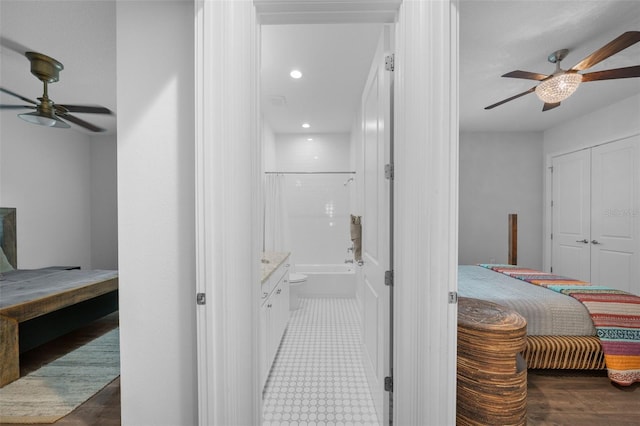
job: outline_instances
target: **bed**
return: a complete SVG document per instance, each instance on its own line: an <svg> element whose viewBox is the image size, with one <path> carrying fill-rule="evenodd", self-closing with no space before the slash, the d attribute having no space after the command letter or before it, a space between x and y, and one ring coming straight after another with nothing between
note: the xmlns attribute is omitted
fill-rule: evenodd
<svg viewBox="0 0 640 426"><path fill-rule="evenodd" d="M523 354L529 368L552 369L607 369L603 349L602 328L596 328L592 319L593 307L585 308L585 304L573 297L568 297L569 291L564 294L558 290L559 285L554 286L547 283L548 288L525 281L537 274L545 273L529 270L524 274L510 274L510 267L506 265L459 265L458 291L460 296L490 301L511 308L522 315L527 320L527 346ZM625 342L626 347L625 362L637 363L640 358L640 342L639 335L640 305L636 296L625 294L631 301L628 312L631 334L635 333L631 342ZM608 368L609 377L614 381L626 385L638 380L639 370L632 368L632 372L612 373L612 368ZM570 289L571 284L589 284L548 275L564 281L555 281ZM555 291L549 288L556 287ZM594 286L589 288L599 289Z"/></svg>
<svg viewBox="0 0 640 426"><path fill-rule="evenodd" d="M17 260L15 244L15 209L1 208L0 213L1 224L0 241L0 336L0 387L19 378L19 354L117 310L118 306L118 272L113 270L81 270L76 267L57 266L38 269L24 270L17 269Z"/></svg>

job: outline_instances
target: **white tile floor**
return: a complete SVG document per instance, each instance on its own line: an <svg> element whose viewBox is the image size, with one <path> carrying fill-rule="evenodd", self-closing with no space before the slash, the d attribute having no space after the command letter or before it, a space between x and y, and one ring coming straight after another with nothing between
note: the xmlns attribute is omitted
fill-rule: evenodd
<svg viewBox="0 0 640 426"><path fill-rule="evenodd" d="M291 313L288 327L273 365L263 393L264 401L264 426L379 426L361 359L360 324L355 299L301 299L301 308Z"/></svg>

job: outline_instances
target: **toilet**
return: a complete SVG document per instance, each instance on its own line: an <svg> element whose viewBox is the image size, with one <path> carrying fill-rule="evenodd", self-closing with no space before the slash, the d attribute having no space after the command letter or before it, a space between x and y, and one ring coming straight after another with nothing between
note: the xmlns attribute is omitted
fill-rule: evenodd
<svg viewBox="0 0 640 426"><path fill-rule="evenodd" d="M300 305L299 294L304 285L307 280L307 276L303 274L295 273L290 273L289 276L290 311L299 309Z"/></svg>

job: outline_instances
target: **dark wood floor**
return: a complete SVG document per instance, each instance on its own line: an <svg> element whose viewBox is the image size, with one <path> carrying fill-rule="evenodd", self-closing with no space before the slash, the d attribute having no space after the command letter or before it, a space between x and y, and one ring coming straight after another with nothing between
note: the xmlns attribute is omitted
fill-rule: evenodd
<svg viewBox="0 0 640 426"><path fill-rule="evenodd" d="M528 370L528 425L566 425L623 426L640 425L640 382L627 387L615 385L608 379L605 372Z"/></svg>
<svg viewBox="0 0 640 426"><path fill-rule="evenodd" d="M640 382L628 387L615 386L611 383L604 372L569 372L541 370L529 370L528 375L528 425L585 425L603 426L610 425L623 426L640 425ZM21 374L26 374L118 326L118 317L116 313L99 320L84 328L26 353L21 356ZM115 426L121 424L120 409L120 379L118 378L67 416L59 420L56 425L69 425Z"/></svg>

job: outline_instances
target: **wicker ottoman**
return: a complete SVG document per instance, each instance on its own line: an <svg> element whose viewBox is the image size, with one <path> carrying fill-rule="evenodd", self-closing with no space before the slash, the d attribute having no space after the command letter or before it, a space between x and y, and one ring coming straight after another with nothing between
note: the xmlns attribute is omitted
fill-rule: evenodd
<svg viewBox="0 0 640 426"><path fill-rule="evenodd" d="M458 309L457 399L457 425L526 425L527 374L525 361L520 355L526 344L526 319L511 309L486 301L468 298L460 298Z"/></svg>

